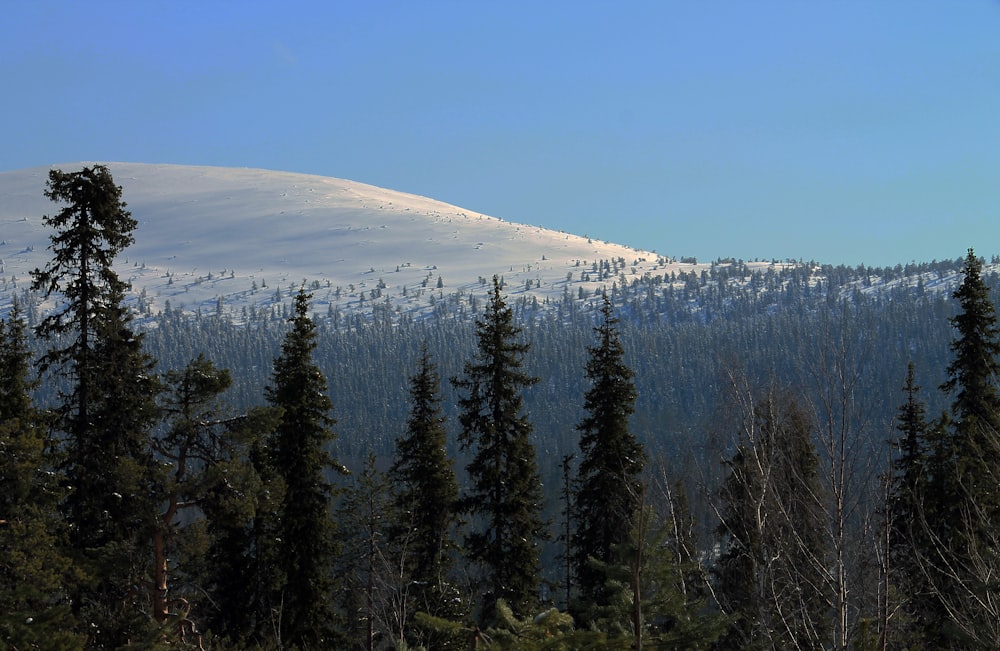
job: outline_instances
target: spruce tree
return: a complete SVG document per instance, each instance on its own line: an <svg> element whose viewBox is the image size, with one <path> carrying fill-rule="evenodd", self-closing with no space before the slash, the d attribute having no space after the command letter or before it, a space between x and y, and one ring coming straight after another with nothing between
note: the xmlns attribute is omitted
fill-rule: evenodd
<svg viewBox="0 0 1000 651"><path fill-rule="evenodd" d="M518 340L522 330L513 324L513 314L503 298L498 277L494 276L492 293L483 317L476 321L477 350L474 359L465 364L463 377L451 380L455 387L464 393L459 402L461 430L459 440L463 450L471 450L473 456L467 467L469 487L460 500L461 510L473 515L475 530L466 536L464 550L468 560L480 566L483 572L481 615L484 619L492 617L497 600L504 600L517 614L526 615L536 606L540 567L538 543L544 536L541 512L543 499L534 446L530 440L532 425L524 411L522 391L538 380L522 371L523 357L531 346Z"/></svg>
<svg viewBox="0 0 1000 651"><path fill-rule="evenodd" d="M413 588L412 598L414 609L436 616L457 619L463 613L456 606L456 588L449 582L456 546L451 537L458 522L456 510L458 487L452 461L447 454L447 434L440 396L440 377L424 343L417 372L410 379L410 410L405 434L396 440L395 458L388 474L393 493L393 513L394 523L389 532L391 546L402 554L401 565L406 579ZM418 642L417 638L411 635L410 642Z"/></svg>
<svg viewBox="0 0 1000 651"><path fill-rule="evenodd" d="M74 594L74 606L91 637L91 646L117 645L140 636L149 623L129 587L138 584L149 563L145 542L155 522L155 500L152 488L159 472L150 445L151 431L158 417L156 399L159 388L152 371L155 362L142 350L143 338L132 330L130 314L122 303L128 286L112 268L116 255L132 242L135 223L121 198L122 192L105 166L99 165L72 174L51 170L45 195L54 201L69 204L43 222L57 231L51 238L52 259L45 269L32 271L32 288L47 298L59 294L58 308L42 320L36 332L54 344L41 359L43 369L54 369L70 380L70 391L62 396L56 427L65 434L63 471L71 488L62 506L70 527L70 541L93 580Z"/></svg>
<svg viewBox="0 0 1000 651"><path fill-rule="evenodd" d="M633 528L633 520L640 508L641 476L646 460L644 449L629 429L629 419L633 412L637 394L631 369L624 363L624 352L610 300L605 294L601 312L601 323L594 328L598 344L589 348L590 357L586 365L586 375L591 385L585 396L584 407L587 414L577 427L580 434L581 461L578 470L574 503L576 529L572 537L572 548L579 591L579 602L574 610L586 623L588 610L607 607L613 595L608 592L605 574L592 561L598 561L603 566L624 564L619 552Z"/></svg>
<svg viewBox="0 0 1000 651"><path fill-rule="evenodd" d="M84 637L74 633L74 622L66 602L66 586L75 582L75 570L65 551L64 529L56 508L60 491L52 472L54 462L46 446L46 421L30 396L37 383L30 375L31 354L28 350L24 323L16 303L8 319L0 321L0 647L15 649L43 648L62 649L82 649Z"/></svg>
<svg viewBox="0 0 1000 651"><path fill-rule="evenodd" d="M995 557L1000 540L1000 396L996 387L1000 371L1000 330L983 273L983 262L969 249L963 268L963 281L953 294L959 305L959 312L949 320L956 333L950 347L954 357L947 369L948 379L940 388L952 398L949 416L934 433L944 440L933 437L929 444L928 462L931 485L925 492L926 529L933 544L927 559L940 607L937 612L947 614L947 621L938 626L948 639L941 640L941 645L951 647L993 647L1000 642L1000 607L994 607L1000 597L995 578L1000 569Z"/></svg>
<svg viewBox="0 0 1000 651"><path fill-rule="evenodd" d="M994 307L989 297L989 290L982 277L982 262L970 248L963 268L964 280L953 295L959 304L960 312L949 320L956 333L950 347L955 357L947 369L948 377L941 390L953 397L950 411L957 480L964 497L956 494L956 506L975 512L983 530L973 534L985 536L995 535L1000 524L1000 491L996 480L1000 478L997 466L1000 456L1000 396L997 390L997 380L1000 375L1000 332Z"/></svg>
<svg viewBox="0 0 1000 651"><path fill-rule="evenodd" d="M206 540L203 550L194 549L184 556L194 567L196 558L205 559L196 573L207 597L200 601L198 612L205 628L237 648L249 648L277 646L275 623L280 612L272 610L273 596L280 593L282 583L275 530L283 494L283 484L274 474L267 450L268 438L277 426L281 410L265 407L251 409L247 414L226 424L226 447L207 471L205 484L206 494L199 504L206 515L204 532Z"/></svg>
<svg viewBox="0 0 1000 651"><path fill-rule="evenodd" d="M278 540L277 559L282 587L272 604L281 623L281 641L302 647L319 648L332 644L335 629L334 572L337 549L332 510L336 490L328 477L330 471L340 469L329 449L334 441L332 403L325 378L313 359L317 336L315 324L308 315L310 295L302 287L295 297L294 313L290 320L292 328L283 341L280 356L275 360L271 386L265 391L269 405L282 409L280 420L270 442L270 463L285 489L273 535Z"/></svg>
<svg viewBox="0 0 1000 651"><path fill-rule="evenodd" d="M926 450L929 427L924 403L919 399L920 387L916 384L914 364L910 362L903 389L907 399L898 409L896 426L899 436L893 445L897 454L892 463L886 514L887 521L889 577L899 604L895 620L899 622L894 638L912 641L919 640L920 622L931 616L933 608L927 600L928 592L921 563L927 556L928 539L923 525L926 515L924 497L928 484Z"/></svg>

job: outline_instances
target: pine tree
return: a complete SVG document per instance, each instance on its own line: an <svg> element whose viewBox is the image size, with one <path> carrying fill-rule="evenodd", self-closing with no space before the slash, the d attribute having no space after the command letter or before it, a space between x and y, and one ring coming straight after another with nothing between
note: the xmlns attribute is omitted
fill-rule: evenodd
<svg viewBox="0 0 1000 651"><path fill-rule="evenodd" d="M451 536L459 520L456 511L458 487L453 465L446 451L447 435L440 397L440 378L424 343L417 373L411 377L410 395L411 401L406 433L397 440L394 462L388 473L393 492L393 511L394 523L389 532L392 547L402 554L400 561L407 582L413 587L413 612L420 611L436 616L457 619L462 616L461 601L456 602L457 592L450 580L455 544ZM415 635L409 635L409 642L419 642Z"/></svg>
<svg viewBox="0 0 1000 651"><path fill-rule="evenodd" d="M37 383L30 376L30 354L27 348L25 326L16 303L10 317L0 322L0 644L5 648L21 648L83 649L83 636L73 633L74 623L66 603L66 586L76 581L73 564L64 553L64 529L55 512L60 491L52 476L53 461L46 448L46 422L30 396Z"/></svg>
<svg viewBox="0 0 1000 651"><path fill-rule="evenodd" d="M522 371L522 359L530 346L517 340L522 330L514 325L512 312L503 299L499 279L494 275L492 293L484 316L476 321L477 352L474 359L465 364L463 377L452 379L454 386L466 394L459 400L461 431L459 440L463 450L473 450L473 457L467 467L470 487L460 500L461 510L473 515L478 528L465 537L465 552L469 560L483 568L483 601L481 610L483 618L493 617L496 600L503 599L519 614L526 614L536 606L540 569L538 543L544 536L541 512L543 500L534 447L530 440L532 424L524 413L522 391L538 380Z"/></svg>
<svg viewBox="0 0 1000 651"><path fill-rule="evenodd" d="M221 396L232 384L230 372L218 368L201 354L181 369L168 371L165 375L166 390L163 402L166 430L153 441L155 449L166 471L158 488L161 503L151 538L153 565L148 584L152 616L160 625L172 629L167 632L190 642L197 638L196 620L205 621L198 608L191 609L204 591L202 579L212 574L201 558L207 550L205 512L211 512L219 498L218 491L240 493L237 487L247 483L246 471L233 465L243 461L239 433L247 416L227 416L222 414Z"/></svg>
<svg viewBox="0 0 1000 651"><path fill-rule="evenodd" d="M132 332L130 314L122 304L128 284L119 279L112 265L117 254L132 242L135 223L121 199L122 192L105 166L99 165L72 174L51 170L45 196L68 205L43 222L57 231L51 238L52 259L45 269L32 271L32 288L46 296L61 294L60 307L42 320L36 332L54 344L41 359L43 369L54 368L70 380L71 390L62 397L57 428L65 433L64 473L72 489L62 505L71 529L70 543L83 554L82 560L94 580L74 596L74 609L89 623L90 645L118 645L137 637L148 624L148 619L129 597L129 586L138 585L148 562L144 542L155 522L155 500L152 490L158 471L149 440L158 415L156 401L159 387L153 374L154 361L142 351L142 336Z"/></svg>
<svg viewBox="0 0 1000 651"><path fill-rule="evenodd" d="M727 463L729 471L722 488L722 521L718 530L723 539L722 552L715 568L717 594L724 613L734 618L732 629L723 640L722 648L821 648L828 638L827 604L824 598L822 560L825 555L823 531L823 490L818 479L818 460L811 438L813 423L799 405L790 397L770 392L752 409L750 422L744 423L736 453Z"/></svg>
<svg viewBox="0 0 1000 651"><path fill-rule="evenodd" d="M595 328L598 344L589 348L590 357L586 366L586 375L591 385L585 396L584 407L587 415L577 427L582 459L578 469L574 505L576 529L572 537L572 547L580 596L576 611L586 619L587 610L606 607L612 595L607 593L603 572L596 570L592 560L605 565L619 565L625 561L616 552L628 538L640 506L641 476L646 461L643 447L629 430L629 422L637 395L632 372L624 363L624 352L610 300L605 294L601 312L601 323Z"/></svg>
<svg viewBox="0 0 1000 651"><path fill-rule="evenodd" d="M270 462L285 488L274 535L279 540L277 554L283 585L271 608L280 608L281 636L282 643L308 647L322 647L331 644L334 636L334 569L337 550L334 525L331 516L336 489L327 477L328 471L340 469L329 449L334 440L332 406L325 378L313 359L317 336L315 325L308 315L310 295L302 288L295 297L294 314L290 320L292 328L283 342L280 356L275 360L271 386L266 391L268 403L283 410L279 423L271 439Z"/></svg>

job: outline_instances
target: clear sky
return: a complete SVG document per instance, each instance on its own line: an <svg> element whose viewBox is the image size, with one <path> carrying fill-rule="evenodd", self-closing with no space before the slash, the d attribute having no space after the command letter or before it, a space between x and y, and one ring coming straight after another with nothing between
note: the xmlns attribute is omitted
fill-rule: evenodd
<svg viewBox="0 0 1000 651"><path fill-rule="evenodd" d="M705 0L632 2L538 1L529 2L330 0L324 2L33 0L4 2L0 30L0 171L84 160L255 167L340 177L431 197L490 215L705 261L721 257L814 259L820 262L880 265L961 257L970 245L983 255L1000 254L1000 3L996 0Z"/></svg>

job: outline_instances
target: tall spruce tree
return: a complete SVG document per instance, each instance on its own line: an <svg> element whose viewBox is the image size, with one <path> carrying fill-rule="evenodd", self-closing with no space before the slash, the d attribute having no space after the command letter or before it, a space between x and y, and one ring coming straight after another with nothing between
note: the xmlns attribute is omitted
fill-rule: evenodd
<svg viewBox="0 0 1000 651"><path fill-rule="evenodd" d="M598 342L589 348L590 357L586 365L586 375L591 385L585 395L584 408L587 414L577 427L580 434L581 461L578 470L574 503L576 529L572 537L572 548L580 600L573 611L586 622L591 618L595 608L606 608L615 595L608 589L606 573L600 567L623 565L626 559L622 555L623 545L628 539L640 506L641 476L646 459L643 447L629 430L629 419L633 412L637 393L631 369L624 363L624 352L610 299L605 294L601 310L601 322L594 328Z"/></svg>
<svg viewBox="0 0 1000 651"><path fill-rule="evenodd" d="M543 497L534 447L530 440L533 425L524 413L522 391L538 381L522 370L523 356L531 346L518 340L522 330L513 324L513 312L504 301L498 277L494 276L492 293L483 317L476 321L477 350L474 359L465 364L463 377L451 380L455 387L464 393L459 402L461 430L459 440L463 450L473 450L473 456L467 467L470 487L460 500L461 510L472 515L476 529L465 537L465 553L470 561L479 565L483 571L481 615L485 619L493 618L497 600L504 600L517 613L525 615L537 605L540 567L538 545L544 534L541 514Z"/></svg>
<svg viewBox="0 0 1000 651"><path fill-rule="evenodd" d="M83 649L83 636L72 632L75 628L72 616L66 604L66 586L75 582L73 564L64 552L64 528L57 514L57 502L60 492L52 471L54 464L46 444L46 422L30 395L37 383L30 375L31 354L28 350L24 323L16 303L8 319L0 321L0 646L13 649L47 648Z"/></svg>
<svg viewBox="0 0 1000 651"><path fill-rule="evenodd" d="M155 523L155 500L152 489L158 470L150 445L151 431L157 419L156 399L159 387L152 372L154 361L143 351L142 336L132 331L130 314L122 303L128 286L112 268L116 255L133 242L135 223L121 198L122 194L106 166L98 165L73 173L51 170L45 194L50 200L67 204L54 217L45 216L43 222L57 231L51 238L52 261L43 269L34 269L32 288L45 296L60 295L59 307L41 321L36 332L53 344L41 360L43 369L54 369L70 380L70 390L61 396L57 426L65 435L64 473L71 489L62 506L70 526L70 541L94 580L74 595L74 606L91 636L90 646L115 646L140 637L149 622L142 609L133 606L128 586L139 585L148 563L144 542Z"/></svg>
<svg viewBox="0 0 1000 651"><path fill-rule="evenodd" d="M302 287L295 297L294 313L290 320L292 328L283 341L280 356L275 360L271 386L266 389L267 403L283 411L270 443L270 463L285 488L273 536L278 540L277 559L283 587L272 605L279 613L282 643L306 648L325 648L333 643L336 629L335 614L334 575L337 547L332 513L333 501L337 492L327 474L341 468L335 461L330 450L335 438L331 413L333 407L325 377L313 359L317 336L315 324L308 314L310 295Z"/></svg>
<svg viewBox="0 0 1000 651"><path fill-rule="evenodd" d="M928 621L935 607L927 600L928 592L920 560L926 557L928 540L923 525L926 515L923 499L927 486L926 450L929 425L927 420L925 404L919 398L920 387L916 384L914 363L910 362L903 389L907 400L898 408L896 429L900 434L893 444L896 453L890 478L886 516L888 552L887 560L890 583L895 591L893 597L897 603L886 606L886 618L890 608L896 611L894 619L898 622L889 638L912 645L920 640L921 622Z"/></svg>
<svg viewBox="0 0 1000 651"><path fill-rule="evenodd" d="M996 388L1000 373L1000 331L994 306L989 297L989 290L982 277L982 262L970 248L963 269L964 279L954 294L961 311L949 320L956 333L950 347L955 357L947 369L948 378L941 389L952 396L951 411L952 434L958 482L967 500L975 504L984 531L978 532L984 535L993 535L1000 524L1000 490L996 481L1000 459L1000 394Z"/></svg>
<svg viewBox="0 0 1000 651"><path fill-rule="evenodd" d="M1000 641L1000 594L995 578L1000 570L995 551L1000 544L1000 396L996 388L1000 366L1000 335L995 308L989 297L989 290L982 276L983 262L969 248L963 268L963 281L953 294L959 305L959 312L949 320L956 333L950 347L954 357L947 369L948 378L941 388L952 400L949 417L937 431L948 438L944 441L932 440L928 457L932 487L926 491L924 504L928 522L927 529L934 547L927 556L940 605L939 612L947 614L946 638L938 641L949 648L994 648Z"/></svg>
<svg viewBox="0 0 1000 651"><path fill-rule="evenodd" d="M396 440L395 458L388 474L393 489L394 525L389 532L391 545L402 553L401 564L409 585L413 586L413 612L422 611L434 616L456 619L461 616L461 609L456 609L455 589L450 582L455 544L452 538L458 519L457 511L458 486L452 461L447 455L447 434L440 396L440 377L424 343L417 372L410 379L410 410L405 434ZM422 641L412 635L409 642Z"/></svg>

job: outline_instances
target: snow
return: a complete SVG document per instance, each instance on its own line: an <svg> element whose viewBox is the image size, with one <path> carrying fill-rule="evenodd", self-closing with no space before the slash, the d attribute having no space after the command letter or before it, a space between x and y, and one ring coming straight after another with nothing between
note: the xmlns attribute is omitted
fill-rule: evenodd
<svg viewBox="0 0 1000 651"><path fill-rule="evenodd" d="M709 265L682 264L651 252L496 218L431 199L342 179L254 169L127 163L107 163L137 223L135 243L118 257L117 270L154 314L168 305L190 311L214 312L221 298L224 312L236 314L251 304L266 308L279 299L284 302L304 283L314 293L312 312L323 314L333 306L344 312L386 303L401 311L420 313L433 309L433 302L456 293L486 299L494 273L503 277L507 295L558 299L583 287L587 294L640 276L700 271ZM30 285L29 271L47 265L50 230L42 225L42 215L53 215L59 207L43 196L49 166L0 173L0 307ZM622 258L626 263L610 279L581 282L581 272L589 272L593 263ZM94 163L79 162L52 166L68 173Z"/></svg>

